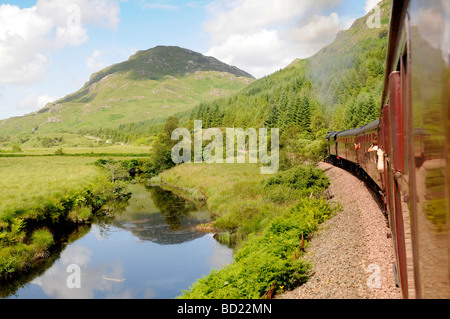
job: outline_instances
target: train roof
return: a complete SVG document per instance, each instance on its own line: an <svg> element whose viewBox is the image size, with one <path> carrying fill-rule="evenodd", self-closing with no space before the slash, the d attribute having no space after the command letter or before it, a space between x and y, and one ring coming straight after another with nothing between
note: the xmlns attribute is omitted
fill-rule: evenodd
<svg viewBox="0 0 450 319"><path fill-rule="evenodd" d="M407 10L410 0L392 0L391 9L391 13L387 48L385 73L384 86L382 94L381 108L383 109L384 105L387 103L389 90L389 77L392 71L394 71L396 66L396 60L395 58L398 53L399 48L398 44L404 24L403 22L407 14Z"/></svg>
<svg viewBox="0 0 450 319"><path fill-rule="evenodd" d="M339 131L331 131L330 133L329 131L325 138L328 139L335 136L338 132L339 134Z"/></svg>
<svg viewBox="0 0 450 319"><path fill-rule="evenodd" d="M379 118L371 123L365 125L361 127L349 130L339 132L336 134L334 134L338 137L354 136L359 135L367 131L377 128L379 124Z"/></svg>

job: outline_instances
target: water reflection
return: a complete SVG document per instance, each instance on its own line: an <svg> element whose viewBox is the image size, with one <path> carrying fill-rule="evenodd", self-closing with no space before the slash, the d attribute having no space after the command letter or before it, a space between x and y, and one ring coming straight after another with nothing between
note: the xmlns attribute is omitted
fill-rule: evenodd
<svg viewBox="0 0 450 319"><path fill-rule="evenodd" d="M126 208L116 208L114 220L95 223L86 235L65 248L56 262L43 274L21 288L10 298L82 298L86 299L125 298L173 298L179 295L199 278L207 274L214 268L218 268L232 262L233 256L232 250L218 243L211 234L205 234L195 230L196 225L208 221L208 213L196 210L195 205L177 197L171 193L155 188L146 189L143 185L132 185L133 196ZM78 265L81 271L80 288L70 289L67 284L67 280L73 274L67 270L70 265Z"/></svg>
<svg viewBox="0 0 450 319"><path fill-rule="evenodd" d="M143 190L141 185L134 188L134 195L125 210L118 213L112 225L128 230L141 240L146 240L163 245L179 244L188 241L204 236L205 235L193 229L196 225L207 222L210 218L208 212L196 211L197 207L193 203L176 196L169 192L157 187L153 187ZM151 197L147 197L150 191Z"/></svg>

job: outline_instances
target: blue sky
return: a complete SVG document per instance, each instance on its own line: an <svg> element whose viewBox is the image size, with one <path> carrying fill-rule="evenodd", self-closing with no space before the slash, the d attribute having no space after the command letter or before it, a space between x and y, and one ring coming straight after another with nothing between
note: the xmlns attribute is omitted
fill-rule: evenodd
<svg viewBox="0 0 450 319"><path fill-rule="evenodd" d="M133 0L34 0L0 1L0 119L26 114L37 110L46 104L77 90L87 81L92 73L112 64L124 61L138 50L144 50L160 45L175 45L213 56L224 62L237 66L258 78L270 74L287 65L296 58L306 58L333 41L339 30L348 28L355 19L362 16L379 1L375 0Z"/></svg>

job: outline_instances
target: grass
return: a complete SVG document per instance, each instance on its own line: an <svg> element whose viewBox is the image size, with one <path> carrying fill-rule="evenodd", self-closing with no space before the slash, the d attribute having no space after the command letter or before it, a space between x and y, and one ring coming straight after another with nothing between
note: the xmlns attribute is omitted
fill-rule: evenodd
<svg viewBox="0 0 450 319"><path fill-rule="evenodd" d="M208 199L211 206L213 199L216 195L231 189L237 182L241 182L246 179L253 182L258 181L264 178L260 173L260 169L259 165L253 164L210 164L204 163L198 164L190 163L177 166L170 170L166 171L158 177L164 183L176 186L186 190L190 190L199 194L204 194ZM210 208L217 209L216 204Z"/></svg>
<svg viewBox="0 0 450 319"><path fill-rule="evenodd" d="M0 221L3 215L7 211L17 210L24 207L34 206L41 202L43 198L47 198L70 191L79 191L85 188L86 184L90 183L101 176L101 172L99 168L91 164L96 160L93 158L57 157L36 157L0 158L0 196Z"/></svg>
<svg viewBox="0 0 450 319"><path fill-rule="evenodd" d="M32 155L53 155L60 147L66 155L99 154L99 156L104 156L104 154L112 154L116 155L127 154L131 155L142 154L150 154L151 147L148 146L108 144L104 140L99 142L95 138L87 136L82 136L78 134L64 133L47 133L43 134L33 134L27 141L20 145L20 151L13 151L14 144L10 142L0 143L0 154L4 155L8 155L12 154L17 156ZM43 141L46 139L54 140L59 139L61 142L56 143L50 147L43 146Z"/></svg>

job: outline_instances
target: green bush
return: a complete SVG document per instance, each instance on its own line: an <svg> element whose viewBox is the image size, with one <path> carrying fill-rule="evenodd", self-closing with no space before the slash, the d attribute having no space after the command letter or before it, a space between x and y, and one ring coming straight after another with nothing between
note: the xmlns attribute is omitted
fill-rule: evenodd
<svg viewBox="0 0 450 319"><path fill-rule="evenodd" d="M5 247L0 250L0 279L6 279L12 277L15 273L24 269L29 266L29 263L33 256L34 255L29 245L21 243L12 246Z"/></svg>
<svg viewBox="0 0 450 319"><path fill-rule="evenodd" d="M19 145L14 144L12 147L12 153L19 153L23 152Z"/></svg>
<svg viewBox="0 0 450 319"><path fill-rule="evenodd" d="M34 231L31 237L31 241L33 246L34 246L39 250L45 250L52 245L53 245L54 241L52 233L47 229L39 229L35 231Z"/></svg>
<svg viewBox="0 0 450 319"><path fill-rule="evenodd" d="M73 221L82 223L87 222L92 218L92 211L91 207L87 207L83 205L84 206L79 206L74 209L69 213L68 218Z"/></svg>
<svg viewBox="0 0 450 319"><path fill-rule="evenodd" d="M329 184L329 181L324 172L312 166L297 166L293 168L283 172L278 172L277 174L263 182L266 187L272 187L278 185L283 185L293 189L302 190L306 193L312 193L316 194L328 188Z"/></svg>

